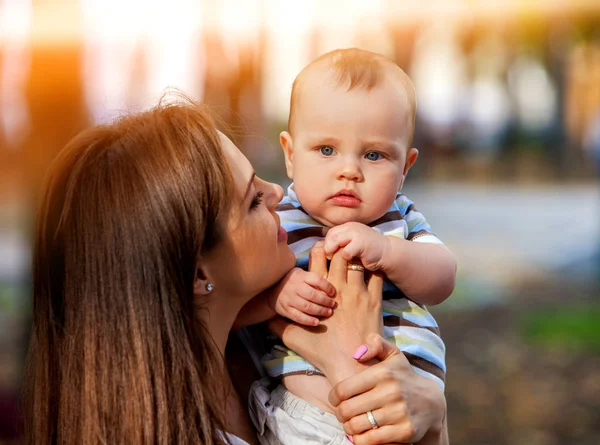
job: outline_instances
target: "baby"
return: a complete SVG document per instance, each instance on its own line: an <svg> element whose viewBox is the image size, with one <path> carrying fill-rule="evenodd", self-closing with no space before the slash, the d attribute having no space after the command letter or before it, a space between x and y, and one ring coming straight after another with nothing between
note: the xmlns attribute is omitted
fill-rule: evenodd
<svg viewBox="0 0 600 445"><path fill-rule="evenodd" d="M411 147L416 109L414 88L409 78L397 65L380 55L357 49L344 49L325 54L303 69L293 83L288 130L280 134L288 177L294 181L277 209L283 226L288 233L288 243L296 255L297 265L280 283L250 304L243 313L252 324L266 318L264 308L301 324L317 326L321 317L328 317L334 309L333 288L325 279L306 270L310 248L325 235L325 251L329 257L342 248L344 259L354 262L350 267L382 272L387 279L383 295L384 337L395 344L405 354L415 371L434 380L444 387L445 351L436 322L423 305L439 304L450 295L454 287L456 265L453 255L431 231L430 226L408 198L400 192L408 171L417 159L418 151ZM268 396L262 394L260 403L252 402L254 415L278 430L281 442L284 423L294 423L292 430L303 442L325 443L345 437L327 397L331 386L321 372L292 351L279 344L262 361L270 377L282 377L282 384ZM323 431L332 432L323 439Z"/></svg>

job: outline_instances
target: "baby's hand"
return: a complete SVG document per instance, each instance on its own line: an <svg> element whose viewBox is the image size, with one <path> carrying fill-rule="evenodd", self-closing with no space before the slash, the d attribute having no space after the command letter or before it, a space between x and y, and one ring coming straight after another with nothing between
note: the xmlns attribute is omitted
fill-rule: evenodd
<svg viewBox="0 0 600 445"><path fill-rule="evenodd" d="M361 223L353 222L349 222L332 228L327 232L324 249L328 258L331 258L338 249L343 248L342 254L343 260L350 261L354 258L360 259L364 267L370 271L376 271L382 268L382 258L386 255L386 251L391 248L391 242L386 236L372 228Z"/></svg>
<svg viewBox="0 0 600 445"><path fill-rule="evenodd" d="M280 315L302 325L319 326L319 319L314 316L326 317L330 316L335 305L334 299L335 289L326 279L313 272L308 272L298 268L293 268L279 283L268 301L271 308Z"/></svg>

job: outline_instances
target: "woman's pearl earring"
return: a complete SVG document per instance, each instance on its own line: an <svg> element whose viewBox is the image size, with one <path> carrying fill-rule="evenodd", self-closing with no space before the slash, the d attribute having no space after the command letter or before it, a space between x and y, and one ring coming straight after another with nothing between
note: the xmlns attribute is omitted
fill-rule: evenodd
<svg viewBox="0 0 600 445"><path fill-rule="evenodd" d="M214 285L210 283L209 282L206 286L206 290L209 292L213 291L214 287Z"/></svg>

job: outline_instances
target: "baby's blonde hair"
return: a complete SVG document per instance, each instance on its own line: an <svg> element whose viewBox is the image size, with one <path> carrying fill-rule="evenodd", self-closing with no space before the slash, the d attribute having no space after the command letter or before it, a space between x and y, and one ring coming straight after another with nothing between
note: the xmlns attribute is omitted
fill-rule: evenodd
<svg viewBox="0 0 600 445"><path fill-rule="evenodd" d="M292 135L294 108L301 90L301 84L311 70L315 67L325 65L338 87L347 86L346 92L357 88L361 88L368 91L377 86L388 76L400 82L405 92L410 111L409 116L409 131L408 144L412 144L416 111L416 96L413 84L407 74L397 65L387 58L379 54L356 48L336 49L319 57L305 67L298 75L293 83L290 104L290 110L288 122L288 130Z"/></svg>

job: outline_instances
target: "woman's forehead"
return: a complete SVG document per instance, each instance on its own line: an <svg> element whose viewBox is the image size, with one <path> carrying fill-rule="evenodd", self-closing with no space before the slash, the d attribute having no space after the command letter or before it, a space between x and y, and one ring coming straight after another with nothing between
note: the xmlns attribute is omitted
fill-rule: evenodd
<svg viewBox="0 0 600 445"><path fill-rule="evenodd" d="M232 173L236 192L244 194L247 184L254 172L252 166L248 160L238 148L237 148L229 138L219 131L219 137L221 144L222 151L228 162Z"/></svg>

